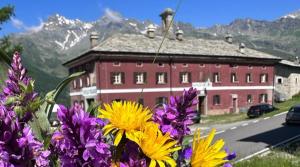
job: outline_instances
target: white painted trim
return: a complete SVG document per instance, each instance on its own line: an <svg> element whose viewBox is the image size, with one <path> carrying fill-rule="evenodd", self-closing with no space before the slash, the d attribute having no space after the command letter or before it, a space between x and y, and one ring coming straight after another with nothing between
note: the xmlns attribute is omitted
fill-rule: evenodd
<svg viewBox="0 0 300 167"><path fill-rule="evenodd" d="M174 92L178 91L182 91L185 89L187 90L191 87L176 87L172 88L166 87L168 88L143 88L145 89L140 88L136 89L137 88L127 89L99 89L97 90L97 94L106 94L123 93L131 93L150 92L165 92L174 91ZM272 86L221 86L217 87L208 87L205 89L210 90L258 90L271 89L275 88ZM80 92L72 92L71 91L70 96L77 96L82 95L82 91L78 91ZM198 87L197 89L199 89Z"/></svg>

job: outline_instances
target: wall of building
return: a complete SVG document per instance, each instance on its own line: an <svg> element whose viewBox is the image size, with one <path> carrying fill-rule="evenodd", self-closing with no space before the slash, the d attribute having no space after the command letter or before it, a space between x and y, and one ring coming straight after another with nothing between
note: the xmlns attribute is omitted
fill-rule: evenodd
<svg viewBox="0 0 300 167"><path fill-rule="evenodd" d="M258 101L259 95L264 93L268 94L268 103L272 103L272 89L269 88L273 86L274 69L273 66L266 66L243 64L222 64L194 62L157 62L154 64L150 61L143 62L141 67L136 64L141 61L135 60L137 61L114 61L96 62L93 72L85 75L75 81L76 82L81 79L83 80L92 73L95 77L97 82L96 87L98 91L95 100L107 103L117 99L128 100L133 100L137 101L139 97L143 98L145 106L149 106L150 108L156 105L156 97L168 97L176 95L181 95L184 88L188 88L192 86L192 83L199 82L205 82L209 79L213 81L213 73L219 73L220 77L220 82L216 83L212 83L212 88L207 88L206 93L207 93L205 102L206 108L206 114L219 114L233 112L232 107L232 95L234 95L237 100L238 111L260 102ZM111 72L124 72L125 76L124 80L124 84L116 85L111 83ZM145 84L136 84L134 81L134 72L146 72L147 76ZM168 76L166 84L156 84L156 72L165 72ZM182 72L191 72L191 83L180 83L180 78L179 74ZM77 100L77 101L82 100L76 92L80 92L82 88L78 87L79 88L71 88L71 95L73 91L72 101ZM221 105L214 105L212 98L215 94L220 95ZM264 83L260 83L260 74L268 74L268 82ZM253 94L253 102L250 104L247 103L247 94ZM231 73L236 73L238 81L233 83L231 81ZM246 81L246 74L251 72L252 82L248 83ZM83 87L87 86L84 82Z"/></svg>
<svg viewBox="0 0 300 167"><path fill-rule="evenodd" d="M284 94L282 95L289 99L293 97L292 96L299 93L300 91L300 68L291 66L281 65L280 64L276 66L276 67L275 85L276 94ZM280 84L279 79L281 79L281 83Z"/></svg>

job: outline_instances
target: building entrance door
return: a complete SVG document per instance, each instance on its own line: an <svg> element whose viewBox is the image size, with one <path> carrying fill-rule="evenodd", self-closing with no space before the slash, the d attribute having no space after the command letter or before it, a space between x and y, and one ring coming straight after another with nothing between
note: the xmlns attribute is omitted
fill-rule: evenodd
<svg viewBox="0 0 300 167"><path fill-rule="evenodd" d="M232 98L233 102L233 113L237 113L238 111L238 99L236 98Z"/></svg>

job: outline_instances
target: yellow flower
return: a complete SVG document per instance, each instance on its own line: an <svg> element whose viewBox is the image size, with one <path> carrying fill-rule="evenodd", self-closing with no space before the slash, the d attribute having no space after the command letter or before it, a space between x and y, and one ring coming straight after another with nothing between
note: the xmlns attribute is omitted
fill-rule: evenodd
<svg viewBox="0 0 300 167"><path fill-rule="evenodd" d="M211 143L215 135L216 130L214 128L207 137L203 139L200 139L200 130L196 131L194 136L192 148L193 152L192 154L191 163L192 167L215 167L224 164L227 160L224 159L227 157L227 153L223 150L222 152L221 150L225 144L223 140L221 139L217 141L212 145L210 146Z"/></svg>
<svg viewBox="0 0 300 167"><path fill-rule="evenodd" d="M159 125L153 122L149 122L142 128L140 132L129 135L127 137L131 140L137 143L140 147L145 155L151 159L150 166L148 167L156 167L157 162L160 167L165 167L165 166L164 162L168 163L171 167L175 167L177 165L176 164L175 160L170 157L170 153L174 152L181 149L181 147L176 147L177 141L173 141L169 134L168 133L164 135L162 133L159 129L158 127Z"/></svg>
<svg viewBox="0 0 300 167"><path fill-rule="evenodd" d="M118 102L114 101L111 106L108 104L104 104L105 110L99 108L100 115L98 116L101 118L108 119L109 123L103 128L104 132L104 136L111 132L116 134L114 144L116 146L118 145L124 133L127 135L133 133L140 130L141 126L151 119L152 115L151 111L147 108L143 108L143 106L134 102L125 101L123 102Z"/></svg>

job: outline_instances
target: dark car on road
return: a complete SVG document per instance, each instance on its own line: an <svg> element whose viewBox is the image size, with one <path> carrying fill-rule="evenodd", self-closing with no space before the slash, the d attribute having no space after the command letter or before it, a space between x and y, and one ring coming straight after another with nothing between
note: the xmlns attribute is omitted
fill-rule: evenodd
<svg viewBox="0 0 300 167"><path fill-rule="evenodd" d="M300 105L298 105L300 104L296 105L290 108L286 116L286 124L296 123L300 123Z"/></svg>
<svg viewBox="0 0 300 167"><path fill-rule="evenodd" d="M249 118L259 117L260 116L264 114L265 113L267 113L275 110L275 107L271 106L273 105L267 104L257 104L259 105L254 105L249 108L247 114Z"/></svg>

